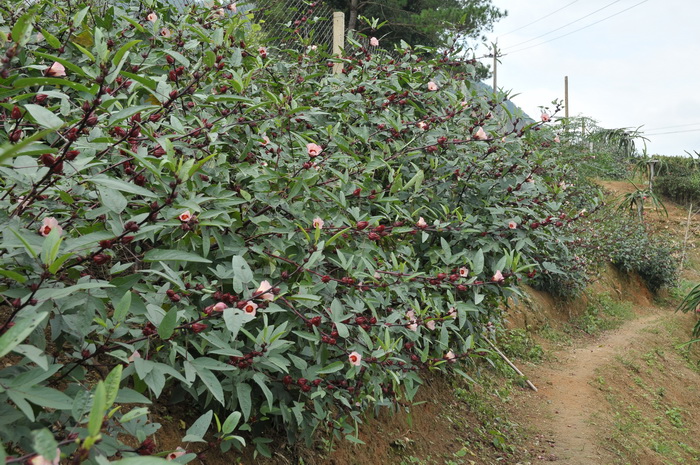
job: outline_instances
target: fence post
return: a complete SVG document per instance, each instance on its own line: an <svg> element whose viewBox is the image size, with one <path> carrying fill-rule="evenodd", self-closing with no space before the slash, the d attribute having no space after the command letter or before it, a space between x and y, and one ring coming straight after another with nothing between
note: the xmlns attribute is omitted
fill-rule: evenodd
<svg viewBox="0 0 700 465"><path fill-rule="evenodd" d="M345 44L345 21L343 12L333 12L333 46L332 50L334 55L342 57ZM333 72L337 74L341 72L343 67L343 63L336 63L333 68Z"/></svg>

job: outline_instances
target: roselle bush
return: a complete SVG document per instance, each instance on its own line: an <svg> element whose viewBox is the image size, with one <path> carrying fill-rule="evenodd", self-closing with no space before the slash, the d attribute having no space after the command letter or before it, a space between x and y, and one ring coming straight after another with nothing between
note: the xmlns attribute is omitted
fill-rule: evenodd
<svg viewBox="0 0 700 465"><path fill-rule="evenodd" d="M644 223L639 221L635 211L628 214L614 208L605 208L597 211L585 221L580 223L574 233L580 236L575 242L570 245L570 249L586 266L587 274L592 275L601 265L610 263L625 273L634 272L640 276L651 291L656 292L663 288L671 287L677 284L679 269L679 246L665 235L651 232Z"/></svg>
<svg viewBox="0 0 700 465"><path fill-rule="evenodd" d="M100 9L88 3L12 0L1 9L0 38L4 58L0 80L0 158L2 162L2 309L0 353L7 360L0 374L2 408L0 436L12 464L34 453L53 461L57 449L73 463L101 463L124 456L120 463L151 463L142 456L172 452L157 450L152 437L160 425L147 423L148 403L162 399L194 408L199 418L188 429L182 442L241 447L251 441L260 452L269 453L270 432L285 430L293 442L326 432L354 439L355 424L368 407L408 405L421 383L421 370L455 370L476 356L483 327L501 318L498 308L520 280L554 269L574 223L583 214L567 195L568 173L557 165L555 135L541 122L524 124L522 119L503 110L503 97L482 94L471 83L476 63L461 58L461 50L397 49L395 58L374 56L351 37L344 57L330 58L309 39L291 50L264 43L249 20L232 5L210 8L193 6L181 12L153 1L116 3ZM177 462L196 457L176 450Z"/></svg>

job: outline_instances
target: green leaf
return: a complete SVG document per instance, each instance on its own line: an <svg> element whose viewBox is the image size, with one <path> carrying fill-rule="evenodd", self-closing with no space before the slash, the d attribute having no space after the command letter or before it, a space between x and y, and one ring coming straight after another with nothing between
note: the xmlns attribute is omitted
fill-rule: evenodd
<svg viewBox="0 0 700 465"><path fill-rule="evenodd" d="M197 419L188 429L185 436L182 440L184 442L190 441L191 442L205 442L203 439L211 423L213 415L213 411L209 410Z"/></svg>
<svg viewBox="0 0 700 465"><path fill-rule="evenodd" d="M222 434L228 434L234 431L240 420L242 416L241 412L233 411L227 418L224 422L222 428Z"/></svg>
<svg viewBox="0 0 700 465"><path fill-rule="evenodd" d="M106 389L103 382L99 381L93 394L93 402L89 417L87 430L90 436L95 437L100 433L102 427L105 411L107 407L106 402Z"/></svg>
<svg viewBox="0 0 700 465"><path fill-rule="evenodd" d="M150 456L139 456L137 457L131 457L124 459L119 460L115 462L111 462L111 465L165 465L172 464L172 461L168 461L162 458Z"/></svg>
<svg viewBox="0 0 700 465"><path fill-rule="evenodd" d="M151 404L151 400L139 393L129 388L121 388L118 393L117 397L115 401L120 404L138 403L141 404Z"/></svg>
<svg viewBox="0 0 700 465"><path fill-rule="evenodd" d="M39 289L35 295L36 299L40 301L51 299L59 299L70 295L79 290L83 290L99 288L110 288L115 286L105 282L85 282L64 288L45 288Z"/></svg>
<svg viewBox="0 0 700 465"><path fill-rule="evenodd" d="M23 139L19 142L15 144L7 143L0 146L0 164L4 164L5 160L10 159L22 152L24 148L43 138L45 136L56 131L52 129L45 129L35 133L30 136ZM22 238L21 241L27 243ZM32 255L36 258L36 253ZM16 234L18 233L12 231Z"/></svg>
<svg viewBox="0 0 700 465"><path fill-rule="evenodd" d="M26 282L27 278L23 275L19 273L13 271L0 269L0 276L4 276L20 283L20 284Z"/></svg>
<svg viewBox="0 0 700 465"><path fill-rule="evenodd" d="M317 372L317 374L330 374L342 370L345 365L344 362L340 361L336 361L325 367Z"/></svg>
<svg viewBox="0 0 700 465"><path fill-rule="evenodd" d="M244 284L253 281L253 273L251 269L244 258L240 255L236 255L232 257L232 271L237 278Z"/></svg>
<svg viewBox="0 0 700 465"><path fill-rule="evenodd" d="M356 436L350 434L346 434L344 438L350 442L358 444L365 444L365 442L360 439Z"/></svg>
<svg viewBox="0 0 700 465"><path fill-rule="evenodd" d="M34 452L44 457L48 462L52 462L57 456L57 452L58 444L50 430L46 428L42 428L31 432L33 447Z"/></svg>
<svg viewBox="0 0 700 465"><path fill-rule="evenodd" d="M35 15L33 11L28 13L26 13L16 20L11 32L14 43L15 42L22 46L26 44L32 31L34 18Z"/></svg>
<svg viewBox="0 0 700 465"><path fill-rule="evenodd" d="M91 60L89 61L95 62L95 57L89 50L82 46L78 43L74 41L71 41L72 44L87 57Z"/></svg>
<svg viewBox="0 0 700 465"><path fill-rule="evenodd" d="M252 407L252 395L251 397L252 390L251 386L246 383L242 382L236 385L236 394L238 402L246 421L249 419Z"/></svg>
<svg viewBox="0 0 700 465"><path fill-rule="evenodd" d="M51 47L57 49L61 47L61 43L55 36L45 29L41 28L41 32L44 37L44 38Z"/></svg>
<svg viewBox="0 0 700 465"><path fill-rule="evenodd" d="M64 125L64 121L49 110L42 106L34 104L25 104L24 107L32 117L36 123L46 128L55 130L60 128Z"/></svg>
<svg viewBox="0 0 700 465"><path fill-rule="evenodd" d="M483 251L484 250L480 249L475 253L473 260L473 271L475 275L482 273L484 266L484 256Z"/></svg>
<svg viewBox="0 0 700 465"><path fill-rule="evenodd" d="M139 408L135 408L131 410L118 419L120 423L126 423L132 420L143 416L148 415L149 411L147 407L141 407Z"/></svg>
<svg viewBox="0 0 700 465"><path fill-rule="evenodd" d="M86 16L90 9L90 8L91 7L87 6L86 7L78 11L73 18L73 24L77 27L81 26Z"/></svg>
<svg viewBox="0 0 700 465"><path fill-rule="evenodd" d="M91 94L95 94L89 88L82 84L65 79L52 77L29 77L27 78L20 78L12 82L12 84L16 89L25 87L42 86L53 85L59 87L64 86L69 87L77 91L84 92Z"/></svg>
<svg viewBox="0 0 700 465"><path fill-rule="evenodd" d="M225 308L223 311L223 319L227 329L231 332L231 338L236 339L239 331L244 324L256 318L246 313L239 309L235 308Z"/></svg>
<svg viewBox="0 0 700 465"><path fill-rule="evenodd" d="M42 245L42 251L41 256L42 262L46 265L51 265L54 261L59 251L62 240L61 235L60 237L61 231L57 228L53 228L50 232L45 238Z"/></svg>
<svg viewBox="0 0 700 465"><path fill-rule="evenodd" d="M196 254L179 250L159 249L151 249L145 254L143 259L145 262L168 261L179 261L205 263L211 263L211 261Z"/></svg>
<svg viewBox="0 0 700 465"><path fill-rule="evenodd" d="M192 364L197 374L200 378L209 391L220 404L225 405L223 389L220 382L214 373L207 369L203 367L196 364Z"/></svg>
<svg viewBox="0 0 700 465"><path fill-rule="evenodd" d="M62 65L68 70L84 78L91 79L83 70L82 68L76 65L71 61L61 57L49 54L38 52L33 52L36 56L60 63Z"/></svg>
<svg viewBox="0 0 700 465"><path fill-rule="evenodd" d="M166 313L158 327L158 334L161 338L166 340L171 337L177 324L177 308L173 307Z"/></svg>
<svg viewBox="0 0 700 465"><path fill-rule="evenodd" d="M274 396L267 385L266 381L267 379L265 375L261 373L257 373L253 375L253 379L258 385L264 394L269 407L272 408L274 400Z"/></svg>
<svg viewBox="0 0 700 465"><path fill-rule="evenodd" d="M41 312L15 321L15 325L8 329L0 338L0 357L4 356L11 351L27 337L46 319L49 314L48 312Z"/></svg>
<svg viewBox="0 0 700 465"><path fill-rule="evenodd" d="M39 406L62 410L72 410L72 399L62 392L54 389L42 386L24 386L20 388L13 388L12 391L20 395L27 400Z"/></svg>
<svg viewBox="0 0 700 465"><path fill-rule="evenodd" d="M20 344L13 349L13 353L14 352L26 357L42 369L47 370L49 366L48 357L43 350L37 347L31 345L25 344Z"/></svg>
<svg viewBox="0 0 700 465"><path fill-rule="evenodd" d="M114 308L113 319L114 324L116 325L122 322L125 318L130 308L131 304L131 298L132 296L131 291L127 291L122 297L119 301Z"/></svg>
<svg viewBox="0 0 700 465"><path fill-rule="evenodd" d="M403 190L406 190L413 186L415 191L418 191L425 177L425 175L422 169L421 169L403 186Z"/></svg>
<svg viewBox="0 0 700 465"><path fill-rule="evenodd" d="M106 409L110 408L115 401L117 397L120 385L123 368L122 364L117 364L114 369L112 369L105 379L106 399Z"/></svg>
<svg viewBox="0 0 700 465"><path fill-rule="evenodd" d="M131 106L124 109L112 115L109 120L108 124L111 126L116 124L132 116L137 113L146 111L152 109L158 108L157 106L151 105L140 105L138 106Z"/></svg>
<svg viewBox="0 0 700 465"><path fill-rule="evenodd" d="M126 182L119 179L109 177L102 175L89 179L89 181L99 186L103 186L123 192L125 192L150 198L157 197L156 194L146 189L131 183Z"/></svg>
<svg viewBox="0 0 700 465"><path fill-rule="evenodd" d="M74 255L72 252L63 255L57 258L48 268L49 272L53 274L57 274L56 273L65 262L66 261Z"/></svg>
<svg viewBox="0 0 700 465"><path fill-rule="evenodd" d="M127 200L122 193L117 190L109 188L101 185L98 189L102 203L106 207L111 211L118 214L122 213L126 208L128 204L128 200Z"/></svg>

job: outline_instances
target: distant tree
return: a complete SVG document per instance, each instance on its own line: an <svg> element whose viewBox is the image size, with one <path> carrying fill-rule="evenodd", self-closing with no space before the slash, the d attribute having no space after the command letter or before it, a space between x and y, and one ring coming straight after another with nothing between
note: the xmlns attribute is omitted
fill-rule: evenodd
<svg viewBox="0 0 700 465"><path fill-rule="evenodd" d="M327 0L326 3L333 8L345 12L347 28L382 38L382 46L388 47L403 40L412 45L418 44L432 46L444 45L449 31L457 31L467 37L477 39L486 31L491 31L494 23L507 14L492 5L492 0ZM377 19L381 22L387 22L378 30L374 31L360 21L360 16Z"/></svg>

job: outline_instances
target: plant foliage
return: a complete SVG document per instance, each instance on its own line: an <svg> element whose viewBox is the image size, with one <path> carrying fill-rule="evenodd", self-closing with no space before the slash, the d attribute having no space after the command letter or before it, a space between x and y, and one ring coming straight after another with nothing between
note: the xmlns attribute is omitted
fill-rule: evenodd
<svg viewBox="0 0 700 465"><path fill-rule="evenodd" d="M344 58L329 58L306 43L290 51L247 41L256 26L232 5L222 8L192 7L182 12L150 0L139 3L117 2L99 11L90 3L11 0L0 7L0 51L5 58L0 71L0 154L2 178L0 201L0 292L2 307L0 350L5 362L0 377L2 455L13 464L38 454L50 461L59 453L74 463L102 464L123 456L122 463L157 463L140 456L159 454L151 437L160 425L148 423L148 404L162 398L194 408L198 415L183 439L193 451L198 443L240 447L251 441L260 453L269 453L270 430L285 430L292 441L306 440L323 431L352 439L361 412L368 407L411 403L425 369L454 369L475 356L482 327L499 318L498 306L520 280L544 271L558 273L556 257L582 212L568 200L567 173L555 162L560 149L543 123L523 124L521 117L505 112L502 100L476 91L471 82L475 66L459 60L457 48L425 58L422 49L401 45L398 59L376 57L351 38ZM190 453L177 458L183 463L196 456ZM139 447L122 443L130 437Z"/></svg>

